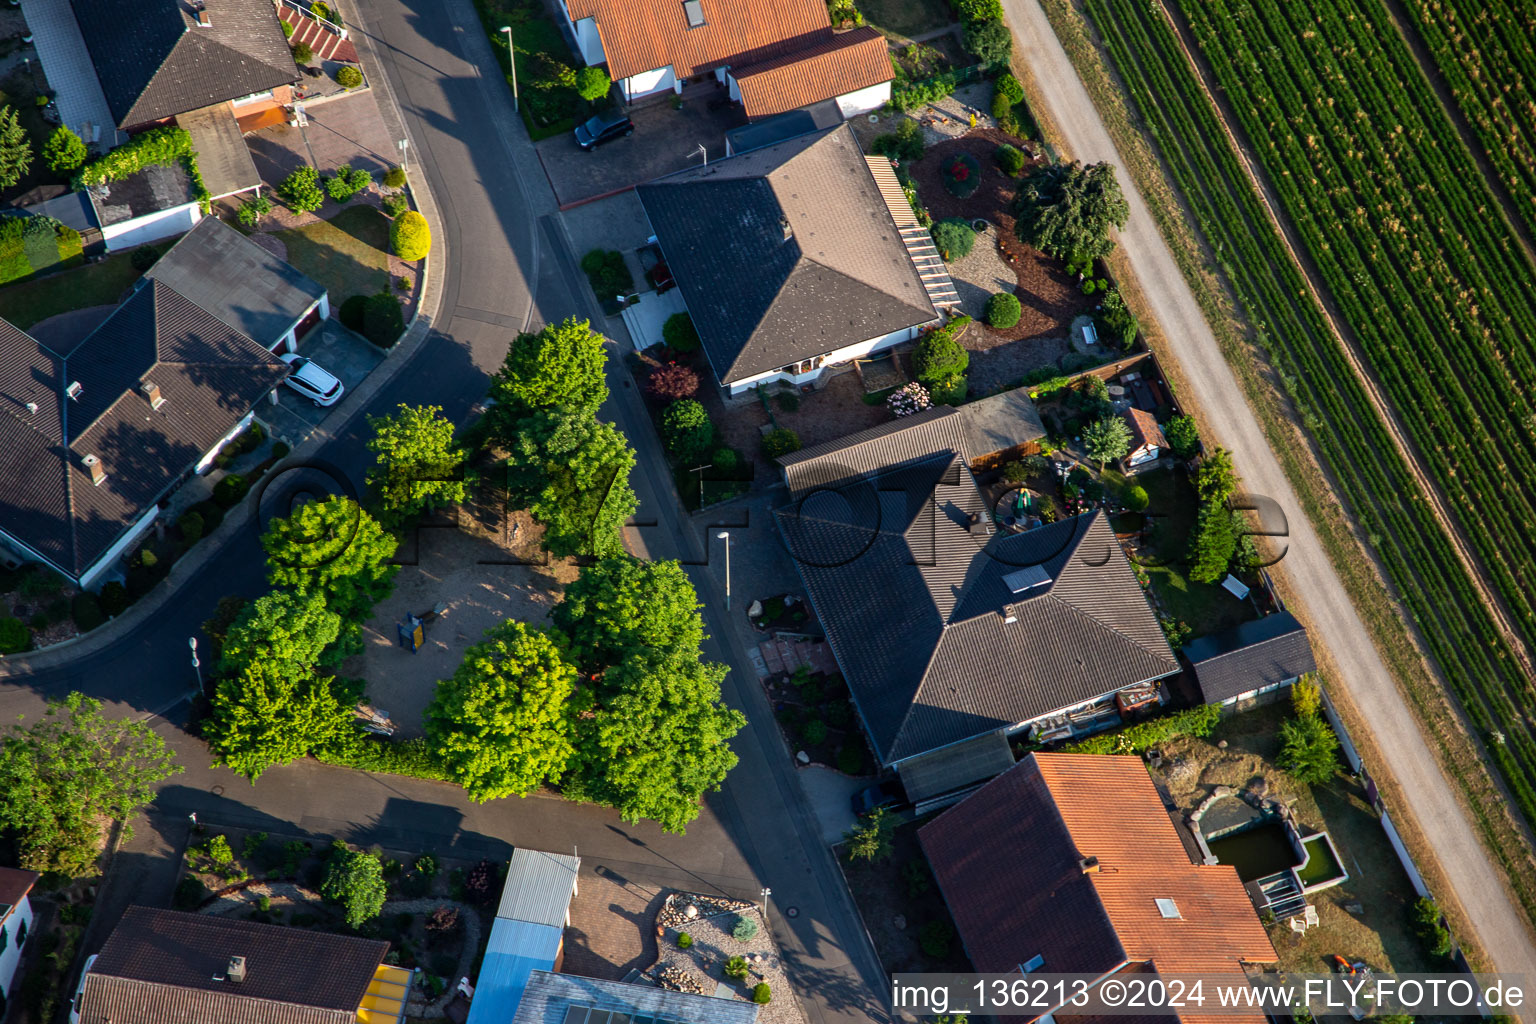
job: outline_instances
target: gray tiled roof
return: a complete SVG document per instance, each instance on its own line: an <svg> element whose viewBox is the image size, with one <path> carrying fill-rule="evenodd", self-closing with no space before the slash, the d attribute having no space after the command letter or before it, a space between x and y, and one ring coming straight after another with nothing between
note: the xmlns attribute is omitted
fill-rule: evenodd
<svg viewBox="0 0 1536 1024"><path fill-rule="evenodd" d="M968 450L973 457L981 456L1015 447L1044 437L1046 432L1035 404L1027 388L1018 388L966 403L959 410L964 419L968 437Z"/></svg>
<svg viewBox="0 0 1536 1024"><path fill-rule="evenodd" d="M1225 631L1196 639L1185 646L1183 652L1193 666L1203 697L1207 703L1218 702L1242 693L1295 678L1316 670L1316 661L1304 626L1290 612L1280 611Z"/></svg>
<svg viewBox="0 0 1536 1024"><path fill-rule="evenodd" d="M384 942L210 916L135 906L129 908L108 939L86 979L81 999L81 1021L112 1021L124 1024L352 1024L370 983L390 944ZM247 975L241 983L227 980L227 967L231 956L245 956Z"/></svg>
<svg viewBox="0 0 1536 1024"><path fill-rule="evenodd" d="M0 321L0 528L65 572L79 577L205 452L289 372L287 366L261 346L162 283L148 281L69 353L53 352L7 322ZM97 486L79 460L89 453L101 459L108 476ZM166 401L157 411L137 389L144 380L157 384ZM66 400L63 393L72 381L82 385L77 400Z"/></svg>
<svg viewBox="0 0 1536 1024"><path fill-rule="evenodd" d="M325 293L325 288L215 217L205 217L154 264L145 277L162 282L262 345L271 348Z"/></svg>
<svg viewBox="0 0 1536 1024"><path fill-rule="evenodd" d="M937 406L906 417L887 422L847 436L807 447L779 458L790 493L797 496L819 487L834 486L842 481L896 466L905 462L924 459L939 451L968 451L965 424L958 409L948 406Z"/></svg>
<svg viewBox="0 0 1536 1024"><path fill-rule="evenodd" d="M862 476L846 476L837 488L812 491L774 513L881 760L888 764L967 738L1040 718L1130 685L1175 673L1179 666L1114 534L1099 512L1068 519L1021 534L994 534L962 447L940 448L922 459L898 430L876 439L853 434L854 449L880 441L893 467ZM1025 567L1038 567L1040 585L1017 593L1006 578ZM929 429L950 419L941 413L922 426ZM849 459L857 468L868 472L868 459ZM834 461L835 452L821 452L817 458Z"/></svg>
<svg viewBox="0 0 1536 1024"><path fill-rule="evenodd" d="M129 18L119 0L71 0L79 27L117 126L127 128L295 82L299 75L270 0L207 0L210 27L199 26L190 4L180 0L137 0Z"/></svg>
<svg viewBox="0 0 1536 1024"><path fill-rule="evenodd" d="M933 320L937 316L849 127L845 125L791 139L643 184L636 190L691 314L711 366L723 384Z"/></svg>
<svg viewBox="0 0 1536 1024"><path fill-rule="evenodd" d="M220 102L213 105L179 115L176 123L189 133L197 159L199 172L212 200L255 188L262 182L233 110L227 102Z"/></svg>

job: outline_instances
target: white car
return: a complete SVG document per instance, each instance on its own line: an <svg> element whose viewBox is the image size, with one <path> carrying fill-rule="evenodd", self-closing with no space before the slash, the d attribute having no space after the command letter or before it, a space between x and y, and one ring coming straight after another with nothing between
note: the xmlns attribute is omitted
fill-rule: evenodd
<svg viewBox="0 0 1536 1024"><path fill-rule="evenodd" d="M332 406L343 396L344 386L340 380L314 362L296 353L286 353L278 356L293 369L285 384L311 400L318 406Z"/></svg>
<svg viewBox="0 0 1536 1024"><path fill-rule="evenodd" d="M73 997L69 1017L70 1024L80 1024L80 1002L86 975L90 972L99 955L91 955L85 962L78 985Z"/></svg>

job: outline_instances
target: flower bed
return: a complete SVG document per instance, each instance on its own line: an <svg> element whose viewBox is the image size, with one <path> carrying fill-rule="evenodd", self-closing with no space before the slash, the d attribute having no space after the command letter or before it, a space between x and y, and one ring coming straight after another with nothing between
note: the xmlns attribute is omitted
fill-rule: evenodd
<svg viewBox="0 0 1536 1024"><path fill-rule="evenodd" d="M982 181L981 168L977 159L968 152L961 151L946 157L940 167L946 189L957 198L968 198L977 191Z"/></svg>

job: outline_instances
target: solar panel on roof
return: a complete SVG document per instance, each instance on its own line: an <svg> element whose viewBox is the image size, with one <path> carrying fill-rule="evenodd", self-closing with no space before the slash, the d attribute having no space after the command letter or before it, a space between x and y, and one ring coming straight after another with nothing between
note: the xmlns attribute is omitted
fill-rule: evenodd
<svg viewBox="0 0 1536 1024"><path fill-rule="evenodd" d="M1011 593L1018 594L1049 583L1051 579L1043 567L1038 565L1031 565L1022 568L1003 576L1003 581L1010 589Z"/></svg>

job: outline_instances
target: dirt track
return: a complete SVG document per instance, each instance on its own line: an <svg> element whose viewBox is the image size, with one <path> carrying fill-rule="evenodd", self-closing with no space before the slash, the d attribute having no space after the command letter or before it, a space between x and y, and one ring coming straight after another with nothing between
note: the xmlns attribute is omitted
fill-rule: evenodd
<svg viewBox="0 0 1536 1024"><path fill-rule="evenodd" d="M1465 912L1476 928L1476 941L1499 971L1536 975L1536 949L1522 911L1507 899L1503 880L1480 843L1453 790L1426 747L1416 719L1376 651L1369 635L1312 529L1171 253L1128 174L1119 174L1132 213L1120 241L1170 346L1169 355L1181 366L1189 391L1222 445L1232 450L1248 490L1270 496L1283 507L1291 528L1284 570L1296 595L1305 602L1315 641L1325 648L1341 672L1334 685L1344 687L1353 705L1368 712L1373 738ZM1074 158L1124 166L1095 108L1036 0L1003 0L1023 62L1030 67Z"/></svg>

